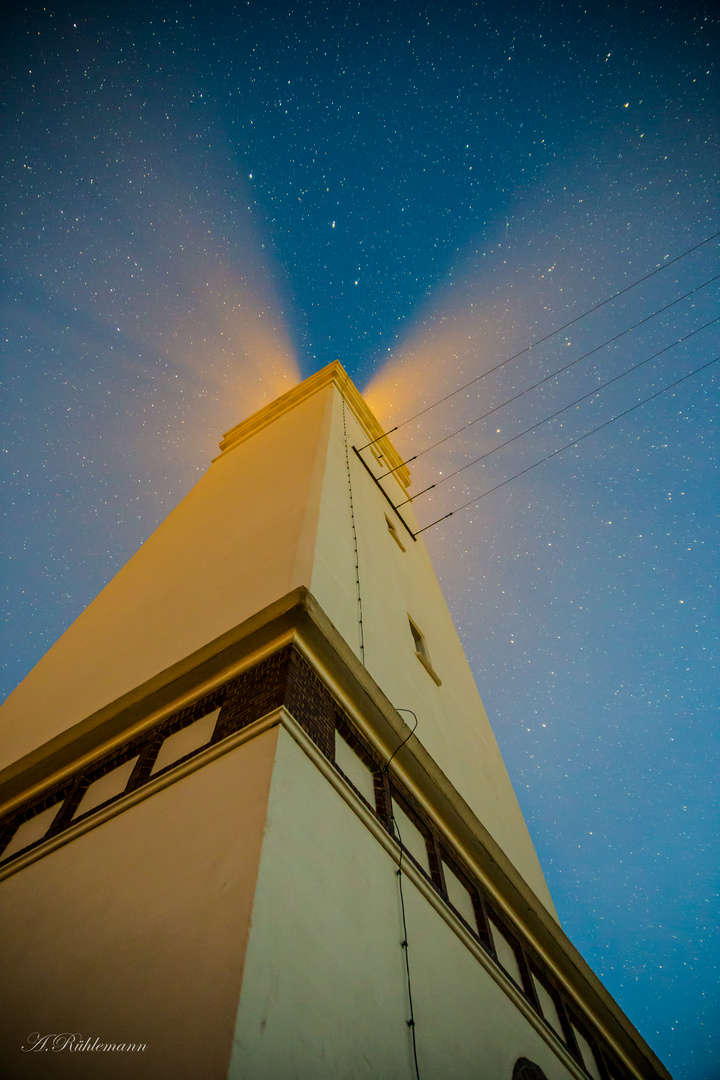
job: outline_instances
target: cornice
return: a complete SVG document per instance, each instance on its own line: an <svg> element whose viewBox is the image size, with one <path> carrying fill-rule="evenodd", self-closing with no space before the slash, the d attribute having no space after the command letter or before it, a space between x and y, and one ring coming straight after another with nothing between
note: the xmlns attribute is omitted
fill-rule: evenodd
<svg viewBox="0 0 720 1080"><path fill-rule="evenodd" d="M402 458L387 436L340 362L337 359L253 414L225 433L219 445L221 452L214 460L219 459L315 394L330 386L335 386L342 395L347 405L366 435L368 442L372 442L386 469L391 470L405 489L409 488L410 472L402 462Z"/></svg>
<svg viewBox="0 0 720 1080"><path fill-rule="evenodd" d="M306 587L299 587L173 666L69 729L0 773L0 812L6 813L48 789L80 767L129 740L188 703L194 702L292 642L302 651L328 689L384 757L394 754L393 768L466 859L515 924L535 946L574 997L640 1076L670 1077L564 932L363 666Z"/></svg>

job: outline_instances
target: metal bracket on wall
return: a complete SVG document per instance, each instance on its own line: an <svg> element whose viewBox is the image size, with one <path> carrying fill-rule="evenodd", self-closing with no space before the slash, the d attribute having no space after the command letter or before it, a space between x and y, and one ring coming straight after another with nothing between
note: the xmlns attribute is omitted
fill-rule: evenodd
<svg viewBox="0 0 720 1080"><path fill-rule="evenodd" d="M383 488L355 446L353 445L352 449L384 497L387 501L413 541L417 543L417 538L408 525L387 493Z"/></svg>

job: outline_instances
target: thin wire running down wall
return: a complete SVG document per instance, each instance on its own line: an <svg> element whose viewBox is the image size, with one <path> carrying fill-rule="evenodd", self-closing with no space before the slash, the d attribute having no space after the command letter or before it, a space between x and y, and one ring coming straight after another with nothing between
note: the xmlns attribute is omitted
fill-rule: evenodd
<svg viewBox="0 0 720 1080"><path fill-rule="evenodd" d="M347 430L345 401L342 397L343 421L346 463L348 482L351 520L354 548L358 614L360 653L361 664L365 665L363 615L359 571L359 564L357 534L355 519L349 453L349 440Z"/></svg>

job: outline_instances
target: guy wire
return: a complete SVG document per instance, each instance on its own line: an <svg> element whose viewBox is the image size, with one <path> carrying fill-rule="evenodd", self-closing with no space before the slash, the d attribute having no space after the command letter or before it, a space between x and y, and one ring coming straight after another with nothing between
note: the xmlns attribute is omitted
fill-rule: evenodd
<svg viewBox="0 0 720 1080"><path fill-rule="evenodd" d="M377 442L382 438L396 431L467 388L511 361L518 358L537 346L619 297L696 250L720 236L720 230L685 251L664 263L629 285L618 291L543 337L536 340L519 352L509 357L433 403L385 432L359 449L361 451Z"/></svg>
<svg viewBox="0 0 720 1080"><path fill-rule="evenodd" d="M637 403L614 417L574 440L547 455L539 461L505 480L484 492L480 495L418 530L416 536L458 512L477 502L481 499L554 457L588 437L664 393L720 360L720 355L705 364L683 376L672 383Z"/></svg>
<svg viewBox="0 0 720 1080"><path fill-rule="evenodd" d="M719 316L714 319L690 332L674 342L598 386L589 391L562 408L483 454L443 477L442 479L430 485L410 498L398 503L398 509L402 506L417 499L422 495L435 488L482 460L560 415L588 398L593 396L613 383L618 381L626 375L634 371L716 322L720 320Z"/></svg>
<svg viewBox="0 0 720 1080"><path fill-rule="evenodd" d="M492 415L509 404L517 400L525 394L549 381L606 346L613 343L637 328L708 285L720 279L720 274L712 278L698 286L624 330L565 365L486 412L475 418L402 462L397 466L381 475L376 479L380 480L423 456L484 419Z"/></svg>

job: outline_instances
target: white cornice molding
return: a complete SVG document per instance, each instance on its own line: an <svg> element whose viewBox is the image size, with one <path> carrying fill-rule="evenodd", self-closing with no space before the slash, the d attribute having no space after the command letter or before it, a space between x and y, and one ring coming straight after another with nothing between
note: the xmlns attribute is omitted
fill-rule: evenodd
<svg viewBox="0 0 720 1080"><path fill-rule="evenodd" d="M391 471L406 491L409 486L410 473L402 458L387 436L340 362L336 360L331 363L253 414L225 433L219 445L221 453L212 460L216 461L315 394L329 386L335 386L340 392L365 434L369 442L373 442L382 455L384 466Z"/></svg>

